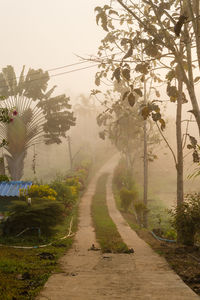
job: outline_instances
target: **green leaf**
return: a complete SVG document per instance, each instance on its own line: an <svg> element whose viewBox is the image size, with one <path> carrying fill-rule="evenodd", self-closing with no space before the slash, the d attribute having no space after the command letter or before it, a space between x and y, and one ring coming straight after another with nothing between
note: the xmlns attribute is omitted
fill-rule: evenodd
<svg viewBox="0 0 200 300"><path fill-rule="evenodd" d="M189 149L194 149L194 147L190 144L188 144L187 147Z"/></svg>
<svg viewBox="0 0 200 300"><path fill-rule="evenodd" d="M141 113L145 121L149 116L150 114L150 110L148 106L144 106L146 107L143 107Z"/></svg>
<svg viewBox="0 0 200 300"><path fill-rule="evenodd" d="M112 9L110 9L109 12L109 14L115 14L115 15L119 16L118 12Z"/></svg>
<svg viewBox="0 0 200 300"><path fill-rule="evenodd" d="M158 55L159 51L158 47L157 46L157 45L150 44L146 49L145 47L145 51L148 56L155 57Z"/></svg>
<svg viewBox="0 0 200 300"><path fill-rule="evenodd" d="M133 107L135 103L135 95L134 97L133 93L130 93L128 96L128 101L131 107Z"/></svg>
<svg viewBox="0 0 200 300"><path fill-rule="evenodd" d="M126 91L123 96L122 98L123 102L125 100L129 93L129 91Z"/></svg>
<svg viewBox="0 0 200 300"><path fill-rule="evenodd" d="M157 121L159 121L161 125L161 130L163 131L165 129L166 125L165 121L161 118Z"/></svg>
<svg viewBox="0 0 200 300"><path fill-rule="evenodd" d="M105 131L101 131L100 133L99 131L99 137L104 140L105 140Z"/></svg>
<svg viewBox="0 0 200 300"><path fill-rule="evenodd" d="M197 146L197 142L196 138L190 135L189 134L189 138L191 143L194 148Z"/></svg>
<svg viewBox="0 0 200 300"><path fill-rule="evenodd" d="M177 98L178 96L178 91L176 87L177 86L172 86L168 85L167 88L167 95L170 97Z"/></svg>
<svg viewBox="0 0 200 300"><path fill-rule="evenodd" d="M132 42L130 39L124 38L121 40L121 44L120 42L121 46L127 45L125 44L129 43L133 43Z"/></svg>
<svg viewBox="0 0 200 300"><path fill-rule="evenodd" d="M123 60L133 55L133 49L132 45L131 45L128 51L122 59Z"/></svg>
<svg viewBox="0 0 200 300"><path fill-rule="evenodd" d="M158 98L160 97L160 92L156 90L155 93Z"/></svg>
<svg viewBox="0 0 200 300"><path fill-rule="evenodd" d="M101 93L101 91L96 89L97 90L94 89L92 90L91 91L91 95L95 95L99 93Z"/></svg>
<svg viewBox="0 0 200 300"><path fill-rule="evenodd" d="M181 30L182 27L185 22L185 21L189 18L183 15L180 15L178 22L176 23L174 27L174 31L177 37L179 37Z"/></svg>
<svg viewBox="0 0 200 300"><path fill-rule="evenodd" d="M193 157L193 162L195 163L199 163L200 161L200 159L197 151L195 150L192 155Z"/></svg>
<svg viewBox="0 0 200 300"><path fill-rule="evenodd" d="M165 78L169 81L173 81L171 80L174 79L176 75L174 70L172 70L167 73Z"/></svg>
<svg viewBox="0 0 200 300"><path fill-rule="evenodd" d="M158 111L157 113L152 113L152 119L156 122L160 120L161 119L161 115Z"/></svg>
<svg viewBox="0 0 200 300"><path fill-rule="evenodd" d="M121 68L119 67L114 70L116 71L114 71L111 79L113 80L115 78L117 81L119 83L121 79L120 78Z"/></svg>
<svg viewBox="0 0 200 300"><path fill-rule="evenodd" d="M142 89L137 88L135 89L134 90L135 94L136 92L141 98L143 95L143 94L141 90Z"/></svg>
<svg viewBox="0 0 200 300"><path fill-rule="evenodd" d="M100 80L99 76L96 76L95 81L95 83L98 87L100 84Z"/></svg>
<svg viewBox="0 0 200 300"><path fill-rule="evenodd" d="M95 7L94 11L101 12L102 10L103 9L99 6L98 6L96 7Z"/></svg>
<svg viewBox="0 0 200 300"><path fill-rule="evenodd" d="M144 74L148 74L149 70L148 71L149 64L147 63L139 63L141 64L137 64L135 70L137 72L143 73Z"/></svg>
<svg viewBox="0 0 200 300"><path fill-rule="evenodd" d="M101 24L102 28L106 31L109 31L107 25L107 16L105 12L101 10L97 15L96 17L96 21L97 25L98 25L100 18L101 20Z"/></svg>
<svg viewBox="0 0 200 300"><path fill-rule="evenodd" d="M103 9L106 10L111 9L111 7L107 5L104 5Z"/></svg>
<svg viewBox="0 0 200 300"><path fill-rule="evenodd" d="M130 69L126 68L127 69L123 69L122 72L123 77L127 80L130 80Z"/></svg>
<svg viewBox="0 0 200 300"><path fill-rule="evenodd" d="M194 79L194 83L198 82L200 80L200 76L198 76Z"/></svg>

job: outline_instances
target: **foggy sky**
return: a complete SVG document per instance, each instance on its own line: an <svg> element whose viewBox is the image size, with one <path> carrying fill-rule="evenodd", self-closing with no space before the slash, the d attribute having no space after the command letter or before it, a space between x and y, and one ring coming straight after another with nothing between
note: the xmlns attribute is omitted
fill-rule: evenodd
<svg viewBox="0 0 200 300"><path fill-rule="evenodd" d="M104 33L101 28L96 25L94 7L101 4L102 0L78 0L74 1L64 0L1 0L0 12L1 42L1 52L0 69L10 64L15 68L18 77L23 65L26 65L26 71L30 67L35 69L40 68L46 70L74 63L80 60L74 54L85 56L97 53L97 48ZM55 84L58 86L57 92L61 93L65 92L70 96L81 93L90 93L91 89L95 88L94 81L95 68L89 69L54 77L50 81L51 85ZM68 68L64 68L59 70L51 71L50 75L68 71L77 68L87 66L88 63Z"/></svg>

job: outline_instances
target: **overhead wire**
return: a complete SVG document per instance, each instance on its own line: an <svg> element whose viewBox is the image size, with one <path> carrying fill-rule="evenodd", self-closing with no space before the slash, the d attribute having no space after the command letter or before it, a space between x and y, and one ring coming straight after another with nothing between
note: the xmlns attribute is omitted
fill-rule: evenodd
<svg viewBox="0 0 200 300"><path fill-rule="evenodd" d="M99 65L100 64L96 64L88 66L85 67L59 73L51 75L41 76L38 78L32 79L28 81L28 83L33 81L40 80L46 78L50 78L59 76L72 73L75 72L91 68ZM83 64L87 62L98 61L96 60L88 59L86 60L62 66L49 69L46 70L46 72L50 72L70 67L77 65ZM7 78L7 81L10 81L18 79L21 77L25 77L28 75L22 75L24 76L19 76L11 78ZM148 60L149 62L157 59L158 58L153 58ZM0 89L7 87L9 85L4 85L6 86L0 86ZM174 27L168 27L170 28L165 28L166 32L168 29L172 29ZM133 62L142 62L138 60L133 60L135 61L130 61ZM196 19L200 17L200 16L197 16L193 19ZM6 79L4 80L0 80L0 83L5 81ZM98 63L108 63L106 62L101 62L101 61ZM193 20L189 20L185 22L189 22ZM109 57L107 56L101 57L104 58ZM36 72L34 73L36 74L40 72L40 71ZM115 55L117 54L121 54L119 53L115 53ZM112 55L108 55L111 56L114 54L110 54ZM191 42L190 42L190 43L194 44ZM167 54L163 55L166 56L166 55ZM112 61L114 61L113 59Z"/></svg>
<svg viewBox="0 0 200 300"><path fill-rule="evenodd" d="M97 66L99 65L97 64L93 65L92 65L81 68L76 69L64 72L51 75L42 76L39 78L32 79L27 82L31 82L36 80L40 80L47 77L48 78L54 77L66 74L71 73L82 70L90 68ZM47 68L46 72L50 72L56 70L67 68L72 66L79 65L85 63L92 62L94 61L90 59L86 59L86 60L79 62L62 66L54 68L48 69ZM18 79L22 76L15 76L17 77L7 78L3 79L5 80L0 80L0 84L1 82L16 80L14 79ZM9 86L7 85L5 86L0 86L0 89ZM36 71L34 74L34 75L40 73L40 71ZM115 56L116 55L120 54L120 52L116 52L118 53L114 53ZM104 58L109 57L107 56L103 56L102 58ZM21 77L25 77L28 75L24 75ZM113 54L112 54L109 56L112 56Z"/></svg>
<svg viewBox="0 0 200 300"><path fill-rule="evenodd" d="M99 65L100 64L95 64L93 65L87 66L82 68L74 69L75 70L66 71L64 72L51 75L47 75L41 76L38 78L32 79L28 81L28 83L39 80L46 78L50 78L66 74L72 73L77 71L81 71L82 70L91 68ZM8 85L4 85L6 86L0 86L0 89L8 87ZM14 78L9 78L8 81L12 81L12 80L16 79L16 77ZM4 82L4 80L0 80L0 82Z"/></svg>

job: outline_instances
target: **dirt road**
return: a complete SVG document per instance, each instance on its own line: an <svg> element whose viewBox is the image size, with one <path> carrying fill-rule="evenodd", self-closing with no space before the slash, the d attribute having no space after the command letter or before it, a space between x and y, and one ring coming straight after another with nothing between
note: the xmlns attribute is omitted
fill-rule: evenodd
<svg viewBox="0 0 200 300"><path fill-rule="evenodd" d="M110 214L117 226L119 232L127 245L135 250L135 254L101 254L100 251L87 251L93 243L97 245L90 212L91 201L94 194L97 179L102 173L106 172L111 174L116 163L116 158L114 158L102 168L91 182L87 190L82 199L79 212L80 216L79 229L76 235L75 242L72 249L63 257L61 261L63 273L55 274L50 277L41 293L37 299L42 300L48 299L53 300L133 300L191 300L200 299L190 288L186 286L183 282L169 267L166 261L158 255L142 240L132 231L116 208L112 193L111 184L112 179L110 175L107 187L107 201Z"/></svg>

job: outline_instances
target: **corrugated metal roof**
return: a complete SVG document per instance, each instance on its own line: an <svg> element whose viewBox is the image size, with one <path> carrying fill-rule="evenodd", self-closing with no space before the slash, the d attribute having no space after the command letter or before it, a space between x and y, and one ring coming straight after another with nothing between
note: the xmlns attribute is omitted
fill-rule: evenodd
<svg viewBox="0 0 200 300"><path fill-rule="evenodd" d="M0 183L0 196L6 196L4 197L15 196L19 196L20 191L19 190L23 188L24 189L26 189L33 184L32 183L31 181L13 181L5 182L7 181L3 181L1 182Z"/></svg>

